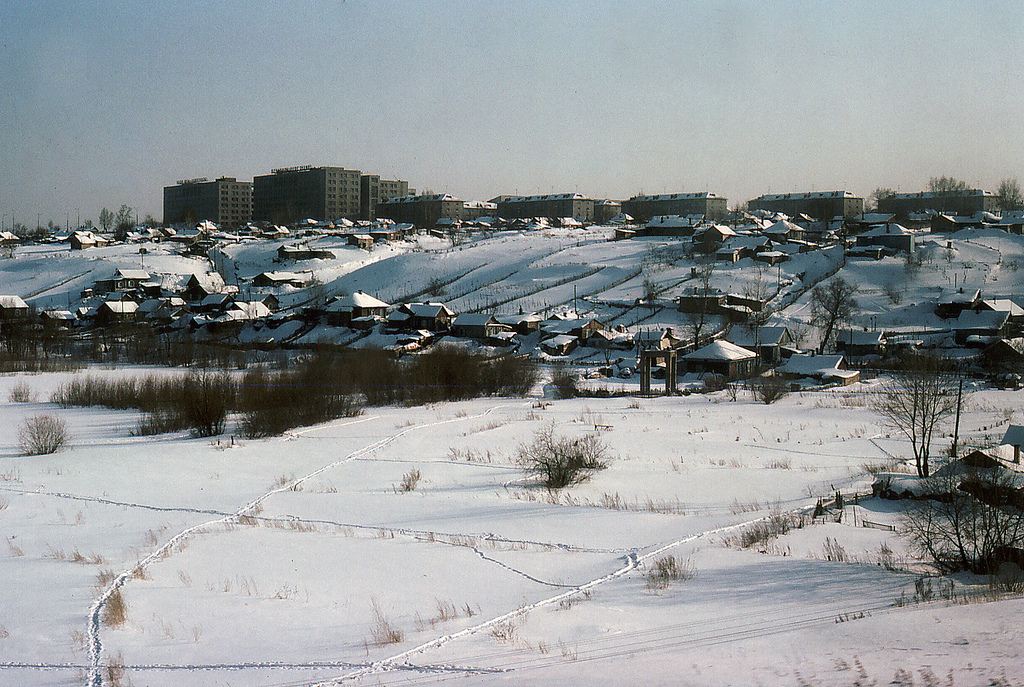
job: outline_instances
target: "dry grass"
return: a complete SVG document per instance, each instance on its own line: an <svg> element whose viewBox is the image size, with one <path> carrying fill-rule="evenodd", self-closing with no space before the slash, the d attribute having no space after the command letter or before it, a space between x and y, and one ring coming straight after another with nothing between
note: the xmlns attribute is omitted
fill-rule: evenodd
<svg viewBox="0 0 1024 687"><path fill-rule="evenodd" d="M379 647L400 643L404 640L404 633L389 620L382 612L377 601L373 599L374 625L371 629L371 635L375 645Z"/></svg>
<svg viewBox="0 0 1024 687"><path fill-rule="evenodd" d="M403 475L401 482L397 491L400 492L410 492L415 490L421 478L421 472L417 469L413 469Z"/></svg>
<svg viewBox="0 0 1024 687"><path fill-rule="evenodd" d="M674 581L687 581L693 579L696 575L695 568L690 560L677 559L670 555L655 560L649 571L645 576L648 589L655 590L665 589Z"/></svg>

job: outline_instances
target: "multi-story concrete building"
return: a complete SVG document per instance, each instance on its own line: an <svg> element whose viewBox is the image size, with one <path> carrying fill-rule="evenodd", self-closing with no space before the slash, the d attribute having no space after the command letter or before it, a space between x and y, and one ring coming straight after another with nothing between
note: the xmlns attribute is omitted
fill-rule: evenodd
<svg viewBox="0 0 1024 687"><path fill-rule="evenodd" d="M594 221L595 201L577 193L505 197L497 203L499 216L505 219L515 219L539 217L544 217L553 219L569 217L585 222Z"/></svg>
<svg viewBox="0 0 1024 687"><path fill-rule="evenodd" d="M831 191L825 192L774 194L763 195L750 202L750 209L784 213L790 217L803 214L818 220L830 220L837 217L853 217L864 213L864 199L846 191Z"/></svg>
<svg viewBox="0 0 1024 687"><path fill-rule="evenodd" d="M419 227L433 228L440 218L463 219L464 201L447 194L429 194L425 195L394 197L381 202L377 206L377 217L391 219L398 223L410 223Z"/></svg>
<svg viewBox="0 0 1024 687"><path fill-rule="evenodd" d="M329 221L341 218L356 219L360 217L361 197L361 172L340 167L323 167L302 166L272 170L272 174L255 177L253 183L253 208L252 215L254 220L286 224L309 218L321 221Z"/></svg>
<svg viewBox="0 0 1024 687"><path fill-rule="evenodd" d="M677 215L681 216L702 215L708 220L719 221L727 216L727 199L708 192L699 193L681 193L654 195L637 195L622 203L622 211L640 221L648 221L654 216Z"/></svg>
<svg viewBox="0 0 1024 687"><path fill-rule="evenodd" d="M363 174L360 180L360 219L376 219L376 210L378 203L393 198L407 196L411 194L415 195L415 190L409 189L408 182L400 180L389 180L381 179L379 175L371 175Z"/></svg>
<svg viewBox="0 0 1024 687"><path fill-rule="evenodd" d="M998 198L994 193L978 189L969 189L960 191L905 193L898 193L878 199L878 211L882 213L895 214L898 221L904 221L912 214L930 212L966 216L971 216L979 212L990 212L994 213L998 211Z"/></svg>
<svg viewBox="0 0 1024 687"><path fill-rule="evenodd" d="M222 177L210 182L205 178L179 181L176 185L164 187L163 220L166 225L184 223L193 224L200 221L207 220L224 225L234 225L243 224L252 220L252 182L240 182L231 177Z"/></svg>

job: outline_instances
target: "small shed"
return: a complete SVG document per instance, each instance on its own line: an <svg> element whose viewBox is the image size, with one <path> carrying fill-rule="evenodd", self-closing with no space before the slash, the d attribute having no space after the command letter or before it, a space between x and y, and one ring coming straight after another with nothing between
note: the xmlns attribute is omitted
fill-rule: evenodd
<svg viewBox="0 0 1024 687"><path fill-rule="evenodd" d="M1024 426L1016 425L1009 425L1000 444L1013 446L1014 450L1014 455L1013 462L1020 465L1021 449L1024 444Z"/></svg>

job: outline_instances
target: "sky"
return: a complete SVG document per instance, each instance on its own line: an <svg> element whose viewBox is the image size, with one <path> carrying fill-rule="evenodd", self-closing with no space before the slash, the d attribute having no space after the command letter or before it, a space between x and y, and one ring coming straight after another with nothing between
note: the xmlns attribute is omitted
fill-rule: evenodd
<svg viewBox="0 0 1024 687"><path fill-rule="evenodd" d="M711 192L728 198L730 207L765 193L844 190L866 197L879 186L901 191L924 191L930 178L947 174L993 192L1003 178L1024 178L1024 6L1019 0L861 0L857 2L633 0L629 2L526 0L231 0L140 2L108 0L1 0L0 13L0 222L75 224L126 204L160 220L163 188L181 179L228 176L248 180L279 167L328 164L406 180L419 191L447 192L466 200L486 200L496 195L577 192L596 198L625 199L640 193Z"/></svg>

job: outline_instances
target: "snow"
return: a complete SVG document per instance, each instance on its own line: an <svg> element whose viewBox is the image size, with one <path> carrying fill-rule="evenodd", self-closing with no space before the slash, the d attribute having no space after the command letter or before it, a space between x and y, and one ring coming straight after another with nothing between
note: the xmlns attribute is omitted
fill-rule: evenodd
<svg viewBox="0 0 1024 687"><path fill-rule="evenodd" d="M365 414L262 440L133 435L137 412L61 408L47 400L74 373L0 376L0 580L0 685L85 685L94 663L124 662L124 684L149 685L395 684L460 680L472 685L797 685L886 684L908 674L919 684L1007 684L1020 677L1023 600L1013 597L909 603L921 574L931 574L900 533L863 524L900 525L899 504L866 497L879 464L899 482L913 483L909 446L869 411L870 382L824 391L793 393L769 407L755 402L747 391L654 398L592 398L550 402L539 387L530 398L367 409ZM531 233L509 232L458 246L427 236L361 250L344 246L345 237L318 237L310 246L335 252L337 260L308 262L330 296L358 291L393 304L436 297L460 312L493 302L498 313L571 310L637 331L687 328L671 301L695 283L676 242L653 238L610 242L610 230L547 229ZM932 311L936 292L956 293L965 282L1007 299L1022 292L1022 239L986 229L957 233L954 262L945 262L942 244L911 278L900 258L845 263L840 274L859 287L857 328L949 332ZM0 293L18 294L34 306L65 307L95 280L140 264L136 247L112 246L80 251L25 245L0 267ZM734 294L763 279L784 305L769 324L805 335L810 314L808 287L843 264L840 249L801 254L760 273L749 259L715 268L712 287ZM516 448L549 423L566 436L597 432L614 459L590 481L553 495L533 486L515 462ZM960 423L962 445L993 446L1020 417L1019 392L980 390L973 395ZM736 548L738 533L774 512L805 513L840 490L847 508L768 542L762 550ZM61 416L72 433L72 448L52 456L21 457L16 430L25 417L44 413ZM273 241L224 246L213 260L231 282L273 269ZM148 244L144 269L169 284L209 273L210 263L178 255L166 244ZM128 619L120 628L91 623L90 613L112 588L101 571L119 576ZM687 563L696 577L649 590L644 574L667 554ZM358 345L391 345L395 338L319 325L303 341L358 339ZM242 328L243 342L282 340L299 333L299 323ZM106 377L183 373L179 369L95 368L78 374ZM399 643L377 647L378 614L404 634ZM658 303L636 306L646 275L662 289ZM576 349L578 368L607 364L602 353ZM988 580L958 576L956 590L984 593ZM402 476L415 468L423 475L415 491L400 492ZM893 305L882 288L890 280L904 288L903 305ZM8 400L17 384L27 384L35 398L28 404ZM437 296L420 291L436 276L447 284ZM290 305L304 299L299 290L281 296ZM837 362L819 355L809 368ZM613 387L636 388L635 377Z"/></svg>

